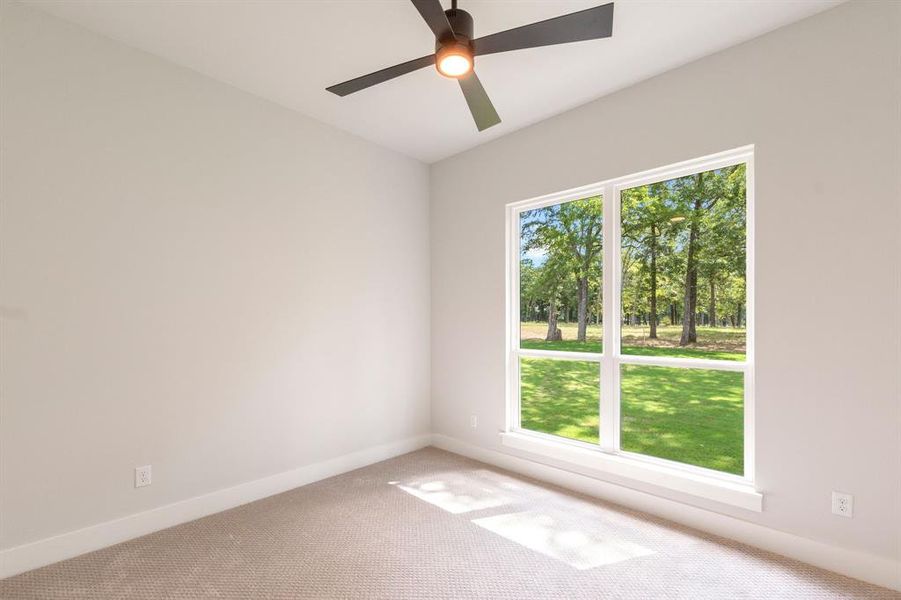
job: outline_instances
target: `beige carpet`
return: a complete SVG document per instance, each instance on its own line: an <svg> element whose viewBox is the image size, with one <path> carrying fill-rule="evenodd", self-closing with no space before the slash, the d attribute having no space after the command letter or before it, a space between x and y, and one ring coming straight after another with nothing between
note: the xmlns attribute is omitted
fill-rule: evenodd
<svg viewBox="0 0 901 600"><path fill-rule="evenodd" d="M901 598L896 593L638 513L554 488L439 450L428 448L141 538L1 581L0 596L5 599L116 598L142 599L211 598L283 599L316 598L464 599L468 598L545 599L792 599Z"/></svg>

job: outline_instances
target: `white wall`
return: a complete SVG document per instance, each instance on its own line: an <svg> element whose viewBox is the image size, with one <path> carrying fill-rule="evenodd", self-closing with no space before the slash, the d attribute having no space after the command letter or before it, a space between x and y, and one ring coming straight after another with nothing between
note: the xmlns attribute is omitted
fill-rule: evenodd
<svg viewBox="0 0 901 600"><path fill-rule="evenodd" d="M0 281L2 313L2 403L0 407L0 547L7 548L380 444L429 432L429 350L428 169L421 164L254 97L30 9L4 3L2 26L2 204ZM153 464L153 485L134 490L133 467Z"/></svg>
<svg viewBox="0 0 901 600"><path fill-rule="evenodd" d="M898 47L901 4L851 3L648 81L431 167L431 220L427 171L424 166L219 83L29 9L4 3L0 19L0 326L0 548L12 547L429 430L430 354L433 431L504 453L496 434L504 424L504 204L751 143L757 145L757 479L767 498L761 515L710 505L719 512L843 547L897 559L901 516L899 421L899 184ZM855 518L843 519L828 513L833 488L855 494ZM148 462L154 466L154 485L134 490L132 469ZM480 415L480 429L469 429L469 414Z"/></svg>
<svg viewBox="0 0 901 600"><path fill-rule="evenodd" d="M899 77L901 3L853 2L683 67L434 165L431 170L432 332L432 425L435 432L505 453L496 433L505 426L505 204L749 144L756 144L757 482L765 497L763 514L705 504L714 510L794 534L889 559L898 559L901 534L901 446L899 442L899 227L901 140ZM843 490L855 495L853 520L830 514L830 491ZM469 429L469 414L479 415L479 429Z"/></svg>

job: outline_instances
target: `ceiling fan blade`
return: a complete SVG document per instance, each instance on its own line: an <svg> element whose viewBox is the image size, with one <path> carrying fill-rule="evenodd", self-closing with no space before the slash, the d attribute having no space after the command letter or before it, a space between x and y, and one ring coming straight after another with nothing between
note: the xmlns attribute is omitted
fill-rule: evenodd
<svg viewBox="0 0 901 600"><path fill-rule="evenodd" d="M500 123L501 120L486 92L474 71L466 77L458 80L462 91L470 110L479 131L486 129Z"/></svg>
<svg viewBox="0 0 901 600"><path fill-rule="evenodd" d="M328 87L326 90L342 97L369 87L434 64L435 58L433 54L399 64Z"/></svg>
<svg viewBox="0 0 901 600"><path fill-rule="evenodd" d="M607 4L478 38L473 41L475 55L481 55L551 45L605 38L612 36L613 11L614 3Z"/></svg>
<svg viewBox="0 0 901 600"><path fill-rule="evenodd" d="M412 2L434 34L436 39L444 41L455 37L451 26L439 0L411 0Z"/></svg>

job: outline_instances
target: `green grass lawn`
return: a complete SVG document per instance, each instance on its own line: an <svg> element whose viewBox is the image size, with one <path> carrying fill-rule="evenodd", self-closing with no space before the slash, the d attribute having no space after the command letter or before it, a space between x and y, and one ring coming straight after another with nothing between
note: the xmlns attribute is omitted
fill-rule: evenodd
<svg viewBox="0 0 901 600"><path fill-rule="evenodd" d="M552 434L597 444L599 437L599 367L597 363L530 358L522 358L520 371L521 387L521 426L525 429Z"/></svg>
<svg viewBox="0 0 901 600"><path fill-rule="evenodd" d="M621 375L621 449L741 475L743 470L743 373L739 372L623 365Z"/></svg>
<svg viewBox="0 0 901 600"><path fill-rule="evenodd" d="M739 372L623 365L621 375L621 448L625 450L737 474L743 473L743 374ZM597 363L530 358L522 358L521 363L521 422L523 428L597 444L599 437L599 367ZM711 331L707 341L699 327L699 344L686 348L642 344L641 340L624 346L623 353L735 360L744 359L744 330ZM586 343L567 338L564 329L564 341L548 343L541 339L523 339L522 347L528 348L600 352L600 331L589 331L590 338Z"/></svg>

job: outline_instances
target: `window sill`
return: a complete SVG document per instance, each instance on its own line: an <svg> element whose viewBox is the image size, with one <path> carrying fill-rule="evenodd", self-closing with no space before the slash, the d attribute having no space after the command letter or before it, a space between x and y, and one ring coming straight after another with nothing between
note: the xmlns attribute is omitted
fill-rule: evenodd
<svg viewBox="0 0 901 600"><path fill-rule="evenodd" d="M619 454L611 454L597 450L522 432L503 432L501 436L503 445L526 452L558 460L602 474L609 474L687 494L700 498L756 512L762 512L763 494L755 490L752 484L742 481L733 481L664 465L647 462Z"/></svg>

